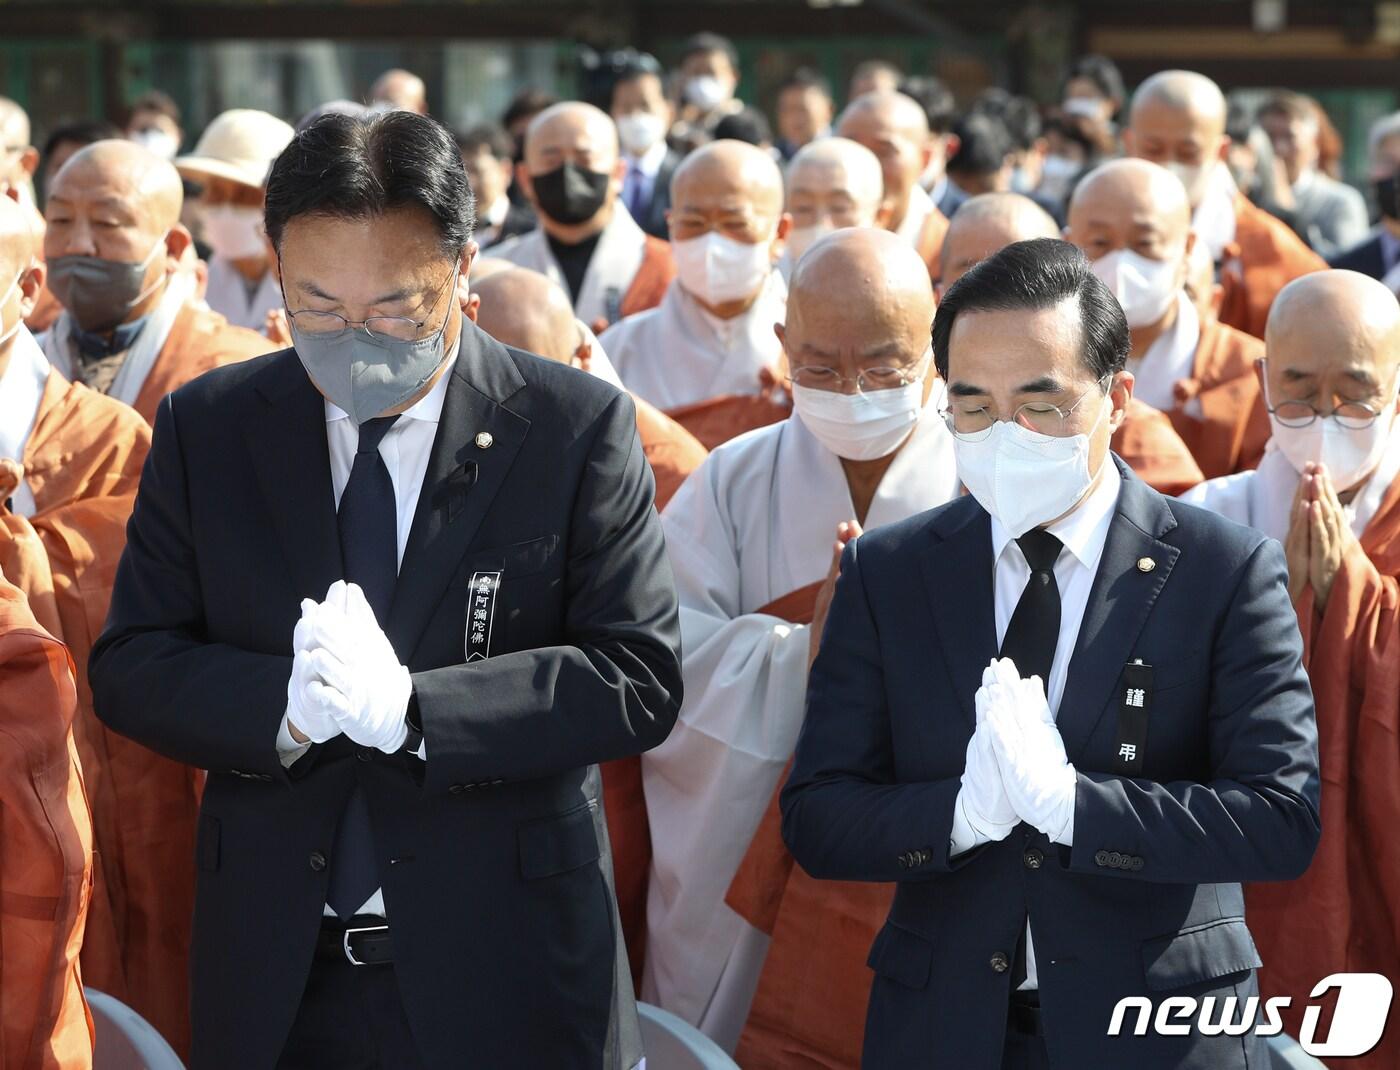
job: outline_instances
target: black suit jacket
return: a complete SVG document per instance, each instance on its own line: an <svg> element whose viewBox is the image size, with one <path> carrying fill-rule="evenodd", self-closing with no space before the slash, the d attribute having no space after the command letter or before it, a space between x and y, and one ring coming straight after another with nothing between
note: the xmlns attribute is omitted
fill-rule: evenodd
<svg viewBox="0 0 1400 1070"><path fill-rule="evenodd" d="M996 653L990 519L971 496L864 535L847 547L808 691L807 711L791 776L781 796L784 836L799 864L818 879L897 882L893 907L868 959L875 973L865 1036L865 1067L899 1070L916 1065L1000 1070L1013 952L1030 916L1050 1065L1150 1070L1258 1068L1270 1065L1259 1037L1131 1035L1138 1014L1128 1014L1127 1036L1108 1037L1114 1006L1123 997L1206 996L1244 998L1257 993L1253 969L1261 964L1245 922L1241 881L1293 879L1307 868L1319 836L1319 775L1314 711L1280 545L1254 531L1156 494L1119 462L1124 481L1072 658L1056 721L1078 778L1071 848L1057 844L1023 822L1006 838L950 858L950 833L982 671ZM1137 658L1152 667L1146 739L1133 777L1115 771L1124 667Z"/></svg>
<svg viewBox="0 0 1400 1070"><path fill-rule="evenodd" d="M584 373L502 346L466 322L385 631L412 675L425 738L426 761L357 748L343 735L284 770L274 745L286 703L292 634L302 597L320 598L341 572L323 404L292 349L211 372L162 401L104 633L93 650L90 672L98 715L112 728L176 760L209 770L199 826L192 974L193 1066L247 1069L274 1065L294 1019L320 925L335 825L356 782L367 794L402 999L427 1066L632 1067L641 1055L634 1000L619 930L596 762L643 752L666 739L682 697L676 598L630 398ZM465 663L468 584L480 571L501 571L488 658Z"/></svg>
<svg viewBox="0 0 1400 1070"><path fill-rule="evenodd" d="M662 240L669 240L669 232L665 214L671 206L671 180L682 159L681 155L669 148L655 177L650 200L635 220L643 231Z"/></svg>
<svg viewBox="0 0 1400 1070"><path fill-rule="evenodd" d="M1332 257L1329 261L1330 268L1356 271L1377 279L1384 277L1386 270L1381 238L1379 234L1374 234L1359 244Z"/></svg>

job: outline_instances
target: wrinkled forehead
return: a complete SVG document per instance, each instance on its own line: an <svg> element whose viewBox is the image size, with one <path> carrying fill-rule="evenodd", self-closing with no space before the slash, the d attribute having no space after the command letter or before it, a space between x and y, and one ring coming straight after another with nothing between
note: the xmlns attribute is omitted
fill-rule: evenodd
<svg viewBox="0 0 1400 1070"><path fill-rule="evenodd" d="M865 184L856 179L842 161L834 159L801 162L791 167L788 176L788 191L790 196L800 194L823 195L839 192L844 192L855 198L878 196L880 192L878 188L873 190L862 188Z"/></svg>
<svg viewBox="0 0 1400 1070"><path fill-rule="evenodd" d="M1199 109L1162 100L1154 97L1136 104L1131 114L1131 127L1135 137L1142 139L1156 139L1166 141L1192 141L1203 144L1224 134L1222 117Z"/></svg>
<svg viewBox="0 0 1400 1070"><path fill-rule="evenodd" d="M560 152L572 151L594 155L613 154L616 150L616 137L610 122L606 118L577 113L566 113L551 118L530 128L526 141L526 151L529 156L553 151Z"/></svg>

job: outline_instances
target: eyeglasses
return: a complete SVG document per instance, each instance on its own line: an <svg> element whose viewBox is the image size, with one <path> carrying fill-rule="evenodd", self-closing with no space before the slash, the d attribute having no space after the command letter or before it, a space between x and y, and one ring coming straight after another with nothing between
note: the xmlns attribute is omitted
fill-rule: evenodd
<svg viewBox="0 0 1400 1070"><path fill-rule="evenodd" d="M843 376L830 367L818 365L804 365L792 369L787 382L804 388L844 393L844 385L851 382L858 394L897 388L918 380L922 375L921 369L932 355L929 349L919 360L912 364L899 367L875 367L862 370L854 378Z"/></svg>
<svg viewBox="0 0 1400 1070"><path fill-rule="evenodd" d="M1067 437L1071 418L1082 403L1097 391L1102 395L1107 393L1113 377L1107 375L1097 380L1095 386L1084 392L1068 408L1061 408L1049 403L1037 401L1024 403L1013 412L1008 422L1021 423L1037 433L1052 437ZM940 414L949 429L958 439L969 442L981 441L988 437L998 420L984 405L972 411L944 407Z"/></svg>
<svg viewBox="0 0 1400 1070"><path fill-rule="evenodd" d="M333 312L305 309L288 312L288 317L298 329L308 334L329 335L355 328L361 329L373 340L415 341L441 302L443 294L452 288L445 285L439 288L433 301L421 320L400 316L378 316L359 321L353 321ZM460 267L454 270L447 282L456 282Z"/></svg>
<svg viewBox="0 0 1400 1070"><path fill-rule="evenodd" d="M1324 412L1309 402L1300 400L1284 400L1275 406L1271 403L1266 379L1264 394L1266 409L1281 425L1292 428L1308 427L1318 419L1330 416L1341 427L1352 430L1362 430L1374 423L1389 407L1384 403L1377 406L1363 400L1347 400ZM1394 400L1396 387L1400 387L1400 372L1388 395Z"/></svg>

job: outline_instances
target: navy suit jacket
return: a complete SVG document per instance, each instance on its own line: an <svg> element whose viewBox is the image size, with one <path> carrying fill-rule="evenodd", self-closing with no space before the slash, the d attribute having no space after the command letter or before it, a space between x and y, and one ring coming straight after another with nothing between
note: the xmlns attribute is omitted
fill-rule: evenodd
<svg viewBox="0 0 1400 1070"><path fill-rule="evenodd" d="M1294 879L1308 867L1319 836L1317 727L1280 545L1257 532L1158 495L1116 459L1124 480L1068 673L1057 722L1078 777L1072 848L1056 844L1023 822L1007 838L949 858L949 838L981 674L996 652L990 518L971 496L866 534L847 547L809 687L806 719L781 801L784 837L796 860L817 879L898 882L893 907L868 959L875 973L866 1029L864 1064L876 1068L927 1066L999 1070L1012 973L1005 967L1030 916L1048 1049L1052 1066L1223 1070L1270 1066L1258 1037L1106 1036L1114 1006L1125 995L1254 995L1258 956L1245 923L1241 881ZM1122 667L1137 658L1153 667L1152 696L1141 778L1113 774Z"/></svg>
<svg viewBox="0 0 1400 1070"><path fill-rule="evenodd" d="M108 726L178 761L209 770L199 821L192 961L193 1067L273 1067L296 1015L320 926L335 827L355 783L366 795L392 936L396 979L425 1066L589 1067L628 1070L641 1058L639 1027L618 920L596 763L642 752L666 739L680 704L678 609L631 399L585 373L500 345L466 321L385 630L414 681L427 759L357 747L341 735L284 769L275 750L291 668L291 641L302 597L320 599L342 572L323 403L292 349L210 372L162 401L104 631L92 654L90 673L97 714ZM500 573L485 660L466 653L472 578L479 572Z"/></svg>
<svg viewBox="0 0 1400 1070"><path fill-rule="evenodd" d="M1382 240L1379 234L1373 234L1362 242L1336 255L1329 260L1329 268L1356 271L1377 279L1384 277L1386 270Z"/></svg>

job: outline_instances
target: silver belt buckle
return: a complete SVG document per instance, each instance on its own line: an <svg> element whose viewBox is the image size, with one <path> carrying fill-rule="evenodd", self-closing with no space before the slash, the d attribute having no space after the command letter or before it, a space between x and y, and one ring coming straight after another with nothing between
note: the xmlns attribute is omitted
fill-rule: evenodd
<svg viewBox="0 0 1400 1070"><path fill-rule="evenodd" d="M360 967L368 964L356 958L351 949L350 938L352 934L388 931L388 925L351 928L345 930L342 936L342 947L347 960L353 965Z"/></svg>

